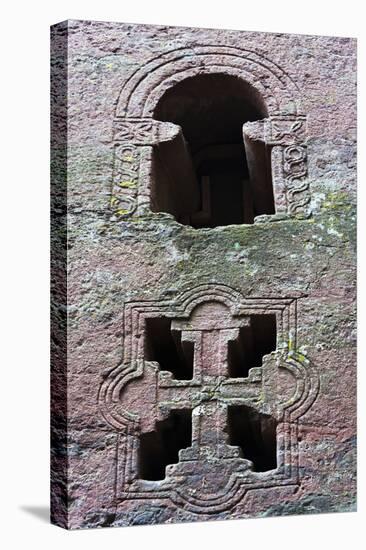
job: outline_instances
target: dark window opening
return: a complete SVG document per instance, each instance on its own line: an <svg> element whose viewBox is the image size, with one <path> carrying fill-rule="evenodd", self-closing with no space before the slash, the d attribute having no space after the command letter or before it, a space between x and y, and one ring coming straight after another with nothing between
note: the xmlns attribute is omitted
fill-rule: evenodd
<svg viewBox="0 0 366 550"><path fill-rule="evenodd" d="M239 337L234 341L230 341L228 345L228 365L229 377L234 378L238 378L247 377L250 369L254 367L260 367L262 364L263 356L270 353L276 349L276 316L273 314L264 314L260 315L250 315L250 325L243 327L239 330Z"/></svg>
<svg viewBox="0 0 366 550"><path fill-rule="evenodd" d="M277 424L274 418L268 415L261 414L253 409L243 406L232 406L228 408L228 424L229 444L240 447L244 458L253 461L253 471L262 472L271 470L277 468L277 457L276 428Z"/></svg>
<svg viewBox="0 0 366 550"><path fill-rule="evenodd" d="M162 316L161 318L154 318L146 319L145 346L145 359L149 361L155 361L159 363L161 370L170 371L176 379L183 380L189 380L193 378L193 342L181 342L181 333L176 331L171 331L171 320Z"/></svg>
<svg viewBox="0 0 366 550"><path fill-rule="evenodd" d="M139 456L139 478L147 480L161 480L165 478L165 467L170 464L178 463L179 459L179 450L191 446L192 442L192 415L191 410L172 410L169 416L166 420L157 423L156 431L142 434L140 437Z"/></svg>
<svg viewBox="0 0 366 550"><path fill-rule="evenodd" d="M242 127L245 122L262 119L268 114L260 96L246 83L237 77L223 74L204 74L186 79L168 90L160 100L154 114L154 118L161 121L172 122L180 126L183 134L170 141L162 143L154 149L151 207L153 211L163 211L173 214L177 221L197 228L253 223L256 215L275 213L270 164L270 153L262 143L243 141Z"/></svg>

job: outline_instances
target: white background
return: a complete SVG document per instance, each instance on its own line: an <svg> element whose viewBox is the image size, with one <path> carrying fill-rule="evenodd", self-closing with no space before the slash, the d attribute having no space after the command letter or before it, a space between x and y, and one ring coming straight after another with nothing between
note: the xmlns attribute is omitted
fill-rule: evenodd
<svg viewBox="0 0 366 550"><path fill-rule="evenodd" d="M359 37L359 66L365 66L364 40L361 33L366 27L361 1L316 0L288 1L225 0L215 4L213 0L132 1L128 4L120 0L58 0L51 2L37 1L2 3L0 88L2 113L0 121L2 177L1 186L1 322L1 470L2 476L0 500L2 510L0 535L3 548L83 549L127 547L135 549L226 548L311 549L357 549L364 545L362 534L365 530L365 472L366 466L364 438L365 415L364 332L365 323L362 305L365 295L363 279L359 276L360 348L359 371L360 391L359 513L292 517L255 520L68 532L48 524L49 460L49 384L48 321L49 200L49 25L67 19L89 19L264 31L353 36ZM365 204L364 173L364 133L359 134L359 198L361 205ZM364 266L365 209L361 206L359 237L360 266ZM360 120L365 116L364 72L359 70Z"/></svg>

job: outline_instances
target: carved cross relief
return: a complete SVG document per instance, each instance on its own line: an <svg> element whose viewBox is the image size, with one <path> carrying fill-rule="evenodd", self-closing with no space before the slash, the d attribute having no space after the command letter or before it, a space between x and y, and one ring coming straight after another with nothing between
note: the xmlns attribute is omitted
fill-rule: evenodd
<svg viewBox="0 0 366 550"><path fill-rule="evenodd" d="M126 306L124 362L106 375L99 396L101 411L106 420L119 434L119 462L117 466L117 498L169 498L178 506L183 506L197 513L208 513L228 509L244 496L248 489L298 483L297 454L297 420L309 407L317 395L317 376L311 364L296 352L296 298L245 300L233 290L221 285L202 285L170 302L131 303ZM141 463L144 437L158 434L160 427L175 415L188 410L191 435L177 450L176 458L165 462L162 476L143 478ZM169 318L171 332L179 350L193 348L193 373L191 378L174 377L174 366L162 371L159 362L146 359L147 320ZM258 355L253 355L251 348L262 345L270 352L262 355L261 365L230 377L230 346L237 345L243 332L247 334L244 352L235 359L239 362L253 356L258 366ZM265 318L272 316L276 318L277 342L273 347L263 344L257 325L255 339L248 337L258 316ZM274 445L274 459L267 468L257 468L253 456L247 454L247 446L253 446L253 437L260 440L261 451L265 452L266 445ZM236 409L249 419L247 424L234 427L239 436L232 438L230 422ZM156 442L147 453L147 460L154 461ZM252 431L251 419L255 419L254 436L246 435ZM179 426L173 426L172 438ZM268 436L267 431L274 427L274 432Z"/></svg>
<svg viewBox="0 0 366 550"><path fill-rule="evenodd" d="M249 316L233 320L226 307L217 302L208 302L196 307L188 321L175 319L172 323L172 330L181 332L181 342L192 342L194 350L193 381L175 387L169 386L162 388L160 406L162 410L180 407L192 409L192 446L181 451L182 458L195 460L201 457L232 458L239 456L238 450L227 445L227 434L225 434L228 402L234 398L238 391L228 384L228 368L227 353L229 341L235 341L239 336L239 328L250 324ZM243 387L240 392L242 400L250 398ZM163 377L167 380L172 378L169 373L164 373Z"/></svg>

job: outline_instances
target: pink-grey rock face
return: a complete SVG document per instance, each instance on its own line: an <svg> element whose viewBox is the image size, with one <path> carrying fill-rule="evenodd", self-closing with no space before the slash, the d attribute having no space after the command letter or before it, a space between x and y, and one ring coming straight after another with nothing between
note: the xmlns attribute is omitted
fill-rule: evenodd
<svg viewBox="0 0 366 550"><path fill-rule="evenodd" d="M256 517L355 510L356 503L355 192L356 126L356 44L354 39L77 21L68 21L52 27L52 521L68 529Z"/></svg>

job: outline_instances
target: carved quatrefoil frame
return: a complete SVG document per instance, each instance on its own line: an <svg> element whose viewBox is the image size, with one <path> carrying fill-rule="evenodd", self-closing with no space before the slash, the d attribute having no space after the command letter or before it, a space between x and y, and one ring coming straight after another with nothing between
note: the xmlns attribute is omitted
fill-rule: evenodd
<svg viewBox="0 0 366 550"><path fill-rule="evenodd" d="M104 374L99 394L99 403L101 414L111 429L118 433L116 473L116 500L139 499L169 500L177 506L198 514L214 514L230 509L250 491L281 486L299 485L300 475L298 460L298 422L314 403L319 389L318 374L313 364L297 350L296 336L297 297L259 298L246 298L226 285L208 284L183 292L174 299L125 303L124 316L124 352L121 364ZM173 380L170 373L160 371L156 363L144 360L144 332L146 319L156 316L162 316L175 320L189 320L193 310L202 304L212 302L225 305L234 319L254 314L275 314L277 324L277 350L264 357L262 367L251 369L245 382L246 402L261 412L274 416L277 421L277 468L266 472L254 472L242 458L225 462L225 457L220 458L220 466L226 464L227 468L221 468L222 477L228 474L223 487L221 479L216 491L198 491L196 486L190 486L190 478L185 475L184 468L190 463L198 476L205 477L203 462L199 459L184 458L184 448L180 453L180 462L167 467L165 479L160 481L147 481L138 478L138 449L143 417L147 415L152 429L155 423L163 418L167 411L159 408L159 393L189 382ZM150 400L157 405L154 410L145 410L137 414L125 408L124 397L129 382L145 379L154 396ZM281 387L280 378L282 372L289 373L293 381L291 394L281 398L275 392ZM261 401L249 398L251 391L261 394ZM241 402L236 396L232 402Z"/></svg>

